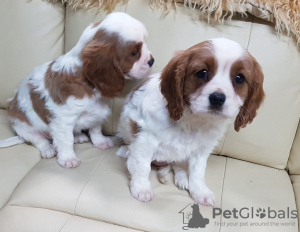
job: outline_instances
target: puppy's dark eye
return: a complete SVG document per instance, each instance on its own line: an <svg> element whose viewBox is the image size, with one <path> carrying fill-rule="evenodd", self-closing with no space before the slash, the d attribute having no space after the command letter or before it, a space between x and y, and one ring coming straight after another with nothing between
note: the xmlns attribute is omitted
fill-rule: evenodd
<svg viewBox="0 0 300 232"><path fill-rule="evenodd" d="M199 79L201 79L206 80L208 77L208 71L204 69L202 70L197 72L196 75Z"/></svg>
<svg viewBox="0 0 300 232"><path fill-rule="evenodd" d="M131 55L132 56L134 57L138 55L138 52L132 52Z"/></svg>
<svg viewBox="0 0 300 232"><path fill-rule="evenodd" d="M242 84L245 80L244 76L242 74L238 74L235 78L234 81L238 84Z"/></svg>

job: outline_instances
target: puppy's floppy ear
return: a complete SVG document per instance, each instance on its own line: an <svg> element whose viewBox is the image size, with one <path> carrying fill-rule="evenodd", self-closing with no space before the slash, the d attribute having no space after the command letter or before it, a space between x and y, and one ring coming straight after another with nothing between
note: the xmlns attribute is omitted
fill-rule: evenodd
<svg viewBox="0 0 300 232"><path fill-rule="evenodd" d="M82 72L83 76L89 80L101 93L105 97L115 97L118 93L122 91L125 83L125 79L123 73L118 64L116 57L115 58L116 53L114 43L114 41L109 41L109 39L105 38L105 35L101 36L97 36L96 34L95 38L88 43L83 49L81 54L83 63Z"/></svg>
<svg viewBox="0 0 300 232"><path fill-rule="evenodd" d="M177 53L171 60L164 69L161 76L161 92L167 101L167 108L169 112L169 117L176 121L182 117L184 106L183 92L185 75L186 75L186 68L188 64L189 60L189 56L183 51Z"/></svg>
<svg viewBox="0 0 300 232"><path fill-rule="evenodd" d="M253 76L252 83L249 84L249 87L247 97L243 105L240 109L240 111L235 120L234 127L236 131L239 131L241 127L242 128L246 127L246 125L251 123L256 116L258 108L259 108L263 101L265 97L265 94L263 88L263 84L264 76L261 67L255 59L255 58L251 56L253 60L252 74Z"/></svg>

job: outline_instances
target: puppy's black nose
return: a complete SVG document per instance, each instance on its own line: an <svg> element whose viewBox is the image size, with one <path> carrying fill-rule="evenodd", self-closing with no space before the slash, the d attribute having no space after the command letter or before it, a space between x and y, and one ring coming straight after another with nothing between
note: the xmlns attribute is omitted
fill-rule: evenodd
<svg viewBox="0 0 300 232"><path fill-rule="evenodd" d="M210 104L215 107L221 107L224 103L226 99L226 97L223 93L215 92L209 95Z"/></svg>
<svg viewBox="0 0 300 232"><path fill-rule="evenodd" d="M155 60L153 59L155 58L151 58L148 62L148 64L151 68Z"/></svg>

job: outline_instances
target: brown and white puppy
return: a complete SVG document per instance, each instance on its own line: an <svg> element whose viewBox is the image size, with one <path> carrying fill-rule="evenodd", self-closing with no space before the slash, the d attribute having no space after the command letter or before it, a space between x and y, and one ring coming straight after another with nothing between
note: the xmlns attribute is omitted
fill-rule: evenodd
<svg viewBox="0 0 300 232"><path fill-rule="evenodd" d="M102 135L101 125L110 113L106 100L115 96L124 88L125 79L142 78L149 72L154 61L145 41L148 33L142 23L126 14L117 12L109 15L101 22L90 25L84 31L75 47L69 52L53 61L44 64L34 69L23 81L15 96L9 103L7 111L13 128L18 136L0 142L0 147L5 147L24 142L29 142L40 150L43 158L52 158L57 154L59 164L64 167L70 168L77 167L81 161L76 157L73 147L74 142L83 142L90 139L84 134L80 132L84 129L89 129L90 138L94 146L100 149L107 149L114 145L112 140Z"/></svg>
<svg viewBox="0 0 300 232"><path fill-rule="evenodd" d="M141 201L150 201L154 196L149 179L151 162L166 162L172 165L175 175L175 184L181 189L189 189L190 194L196 203L211 206L215 204L214 194L209 190L204 181L207 159L222 136L231 120L235 118L234 126L236 131L252 122L264 98L263 81L264 77L260 66L251 54L234 41L224 39L213 39L198 44L186 50L177 53L164 69L162 73L154 74L140 87L128 95L121 116L119 127L119 135L127 145L121 147L116 154L122 157L128 157L127 166L131 176L130 188L132 196ZM170 170L170 165L159 170L159 179L164 182L164 176Z"/></svg>

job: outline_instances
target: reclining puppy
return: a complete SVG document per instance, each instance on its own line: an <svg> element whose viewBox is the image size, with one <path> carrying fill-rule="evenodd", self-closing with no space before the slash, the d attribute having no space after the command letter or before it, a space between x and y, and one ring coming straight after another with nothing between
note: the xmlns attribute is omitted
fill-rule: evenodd
<svg viewBox="0 0 300 232"><path fill-rule="evenodd" d="M205 170L208 157L224 133L232 118L235 118L234 126L236 131L244 127L254 119L256 113L264 98L263 81L264 77L260 66L254 58L247 51L234 41L223 39L205 41L175 55L161 73L150 76L143 84L128 95L121 115L118 136L122 138L127 145L121 147L116 154L122 157L128 157L127 166L131 175L130 188L132 196L141 201L150 201L154 196L149 179L152 161L159 162L166 162L172 165L175 176L175 184L181 189L188 189L195 202L204 205L211 206L215 204L214 195L205 184ZM168 167L159 171L159 179L164 182L164 176L168 171Z"/></svg>
<svg viewBox="0 0 300 232"><path fill-rule="evenodd" d="M5 147L25 142L31 143L39 149L43 158L52 158L57 154L59 164L64 167L71 168L77 167L80 163L73 149L74 142L83 142L90 139L80 131L84 129L89 129L90 138L94 146L100 149L106 149L114 146L113 141L103 136L101 130L101 125L110 113L106 100L115 96L124 88L125 79L142 78L148 74L154 61L145 41L148 33L142 23L124 13L111 13L100 23L92 24L85 29L78 42L72 50L53 61L44 64L34 69L23 81L14 98L9 102L7 111L14 130L18 136L0 142L0 147Z"/></svg>

